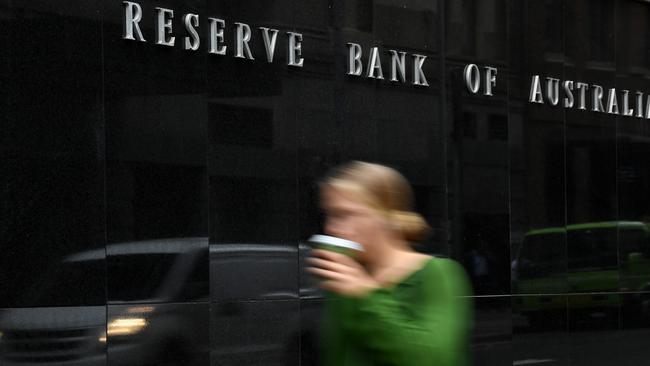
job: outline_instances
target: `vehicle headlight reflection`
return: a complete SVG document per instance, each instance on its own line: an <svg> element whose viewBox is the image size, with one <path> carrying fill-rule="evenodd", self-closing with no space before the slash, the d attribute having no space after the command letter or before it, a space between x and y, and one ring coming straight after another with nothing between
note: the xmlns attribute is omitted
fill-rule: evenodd
<svg viewBox="0 0 650 366"><path fill-rule="evenodd" d="M148 323L145 318L116 318L109 323L107 327L107 333L108 337L115 336L125 336L137 334L147 327ZM102 340L100 336L100 341Z"/></svg>
<svg viewBox="0 0 650 366"><path fill-rule="evenodd" d="M98 341L103 344L107 343L108 338L113 337L120 337L136 335L141 332L149 326L148 316L156 309L152 306L135 306L129 308L123 313L120 316L110 319L105 330L98 336Z"/></svg>
<svg viewBox="0 0 650 366"><path fill-rule="evenodd" d="M100 336L99 335L98 341L103 344L106 344L107 340L106 332L104 330Z"/></svg>

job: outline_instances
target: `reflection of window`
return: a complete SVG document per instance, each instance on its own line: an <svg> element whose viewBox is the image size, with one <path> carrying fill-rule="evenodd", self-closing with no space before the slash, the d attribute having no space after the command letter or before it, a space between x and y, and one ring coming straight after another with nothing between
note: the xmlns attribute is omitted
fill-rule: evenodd
<svg viewBox="0 0 650 366"><path fill-rule="evenodd" d="M229 145L250 146L266 148L271 148L273 145L273 112L269 109L258 108L243 106L221 105L214 104L209 107L210 134L210 142L223 145Z"/></svg>
<svg viewBox="0 0 650 366"><path fill-rule="evenodd" d="M614 53L614 35L612 29L614 28L613 23L614 17L610 15L614 14L614 3L604 2L598 2L590 1L588 5L590 15L589 18L589 40L591 60L598 61L613 61Z"/></svg>
<svg viewBox="0 0 650 366"><path fill-rule="evenodd" d="M193 263L193 267L183 287L183 289L179 297L179 300L200 300L207 299L209 292L208 276L209 274L208 260L207 245L206 250L202 250Z"/></svg>
<svg viewBox="0 0 650 366"><path fill-rule="evenodd" d="M644 230L638 229L639 230L629 229L621 229L618 234L621 261L626 261L631 253L648 253L650 242L647 234Z"/></svg>
<svg viewBox="0 0 650 366"><path fill-rule="evenodd" d="M344 16L344 20L345 26L359 30L359 31L372 32L373 22L373 0L354 0L346 2Z"/></svg>
<svg viewBox="0 0 650 366"><path fill-rule="evenodd" d="M491 140L504 140L504 141L508 139L508 121L506 115L490 115L488 119L488 139Z"/></svg>
<svg viewBox="0 0 650 366"><path fill-rule="evenodd" d="M245 244L239 245L227 245L233 248L239 247L239 251L229 251L219 252L219 249L212 253L210 260L210 273L211 283L214 287L212 296L222 299L250 299L262 297L271 298L284 298L294 295L297 284L295 273L298 265L298 252L289 246L277 246L269 245L267 251Z"/></svg>
<svg viewBox="0 0 650 366"><path fill-rule="evenodd" d="M551 49L558 52L563 52L563 42L564 20L562 16L554 16L551 14L545 13L541 12L532 16L542 16L543 18L544 33L541 39L544 43L544 49ZM552 11L559 9L562 9L563 5L561 1L555 0L545 0L545 3L541 9L548 9Z"/></svg>
<svg viewBox="0 0 650 366"><path fill-rule="evenodd" d="M213 211L218 213L211 222L210 229L212 238L216 238L221 242L239 243L252 242L279 242L285 240L290 222L295 219L294 214L295 202L287 198L295 193L295 186L288 180L265 178L224 176L211 176L211 182L212 188L210 193Z"/></svg>
<svg viewBox="0 0 650 366"><path fill-rule="evenodd" d="M569 270L574 271L584 271L610 269L616 269L618 265L617 240L617 229L614 227L606 228L571 230L568 233L568 258Z"/></svg>
<svg viewBox="0 0 650 366"><path fill-rule="evenodd" d="M642 39L645 40L645 47L643 47L644 55L643 53L643 58L640 64L643 65L647 65L650 61L650 26L647 24L645 24L645 36L642 36ZM640 35L643 33L639 31Z"/></svg>
<svg viewBox="0 0 650 366"><path fill-rule="evenodd" d="M109 298L113 301L133 301L154 299L156 293L172 266L177 254L162 254L151 253L149 254L119 255L110 255L108 261L109 265L108 270L108 282Z"/></svg>
<svg viewBox="0 0 650 366"><path fill-rule="evenodd" d="M531 235L525 237L519 256L518 261L519 279L531 278L548 277L554 275L559 275L566 272L565 252L565 232L555 233Z"/></svg>
<svg viewBox="0 0 650 366"><path fill-rule="evenodd" d="M477 126L476 115L472 113L466 112L463 115L463 137L470 138L477 138Z"/></svg>

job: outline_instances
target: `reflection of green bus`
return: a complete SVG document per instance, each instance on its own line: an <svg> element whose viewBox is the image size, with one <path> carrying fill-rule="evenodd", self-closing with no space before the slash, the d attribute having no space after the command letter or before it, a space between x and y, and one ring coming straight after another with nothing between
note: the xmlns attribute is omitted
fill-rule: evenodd
<svg viewBox="0 0 650 366"><path fill-rule="evenodd" d="M569 303L572 310L579 309L618 312L619 305L647 312L647 305L643 296L631 293L650 290L650 225L640 222L620 221L569 225L528 231L513 263L513 294L521 294L538 295L517 297L514 303L515 310L536 319L546 311L566 309L566 300L561 296L548 296L552 294L578 294L570 296Z"/></svg>

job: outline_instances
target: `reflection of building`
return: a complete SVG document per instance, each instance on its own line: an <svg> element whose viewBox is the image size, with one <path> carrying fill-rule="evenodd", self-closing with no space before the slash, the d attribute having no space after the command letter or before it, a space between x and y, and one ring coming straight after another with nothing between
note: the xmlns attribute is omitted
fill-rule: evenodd
<svg viewBox="0 0 650 366"><path fill-rule="evenodd" d="M447 107L448 135L448 175L452 247L455 254L462 259L473 279L475 290L478 294L499 293L506 291L509 280L508 262L509 224L508 192L509 176L509 127L507 81L508 67L506 14L503 10L504 1L458 1L449 3L446 9L447 24L446 29L447 54L446 65L450 96ZM480 94L469 95L461 78L461 72L467 63L496 67L499 79L495 88L495 97L487 98ZM475 266L477 258L485 265ZM486 268L479 271L477 267Z"/></svg>
<svg viewBox="0 0 650 366"><path fill-rule="evenodd" d="M122 2L74 0L70 2L3 2L0 11L3 28L0 66L3 164L0 275L0 313L21 313L18 323L35 326L48 308L53 310L52 322L76 319L100 330L132 305L119 303L114 283L128 282L139 310L169 309L161 319L172 319L176 307L192 308L203 344L210 345L211 364L272 364L287 360L311 365L313 337L288 331L312 326L302 318L323 301L301 285L299 242L321 228L315 180L336 163L351 159L373 160L395 166L414 184L418 207L435 229L422 247L424 251L448 254L462 261L474 279L477 308L477 329L471 352L484 364L521 364L532 359L575 365L644 364L649 356L635 336L645 332L642 320L613 300L613 323L591 335L594 327L574 328L571 319L585 302L629 296L646 301L645 288L625 286L626 242L620 234L603 236L611 258L618 257L607 287L560 288L519 291L510 289L523 253L533 232L553 230L565 276L569 279L569 252L581 238L570 235L572 225L623 222L648 222L650 199L649 123L645 120L528 104L530 75L550 76L623 89L648 91L650 11L648 2L628 0L477 0L233 1L142 0L145 43L122 40ZM196 278L220 289L217 296L153 301L141 281L157 257L151 251L134 262L138 279L116 273L114 244L200 236L202 253L229 260L228 249L246 258L279 258L273 266L244 270L250 263L196 270ZM203 46L196 52L181 50L182 16L190 11L201 15L200 31L207 31L205 20L209 15L227 20L226 45L233 48L234 22L246 22L255 33L249 42L255 61L207 54ZM428 56L424 68L430 87L346 75L347 41L362 45L364 69L371 46L381 48L384 76L390 73L389 49ZM23 297L44 268L82 251L96 253L98 261L83 271L83 280ZM274 63L267 63L257 26L301 33L304 68L287 67L286 33L279 36ZM467 63L498 68L495 96L470 95L459 75ZM537 328L521 316L517 301L526 304L544 301L558 306L559 314L549 315L560 326L554 329ZM175 9L174 28L178 48L155 45L156 6ZM119 364L111 349L138 345L108 335L104 363ZM276 289L268 293L249 289L268 284ZM599 347L591 350L587 335L599 340ZM615 342L621 352L604 352ZM25 360L42 352L28 350ZM174 349L157 343L154 350ZM0 350L9 337L2 335Z"/></svg>

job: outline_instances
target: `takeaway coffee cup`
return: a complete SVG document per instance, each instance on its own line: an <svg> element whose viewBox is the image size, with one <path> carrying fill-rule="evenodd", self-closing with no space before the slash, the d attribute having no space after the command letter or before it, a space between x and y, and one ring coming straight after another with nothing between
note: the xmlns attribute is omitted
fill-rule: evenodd
<svg viewBox="0 0 650 366"><path fill-rule="evenodd" d="M324 235L313 235L309 240L316 248L333 251L339 253L344 254L348 256L354 257L357 252L363 251L362 247L359 243L336 237L332 236Z"/></svg>

